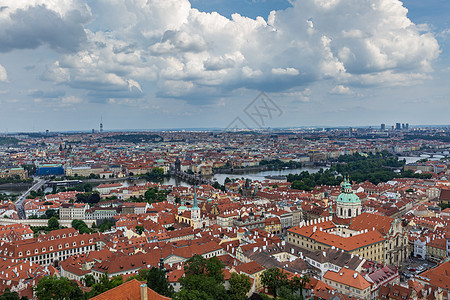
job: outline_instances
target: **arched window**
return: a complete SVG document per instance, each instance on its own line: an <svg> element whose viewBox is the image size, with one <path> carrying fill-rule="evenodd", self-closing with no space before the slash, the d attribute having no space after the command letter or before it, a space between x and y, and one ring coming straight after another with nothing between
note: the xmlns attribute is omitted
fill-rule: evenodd
<svg viewBox="0 0 450 300"><path fill-rule="evenodd" d="M348 212L348 213L349 218L352 214L351 213L351 209L349 207Z"/></svg>
<svg viewBox="0 0 450 300"><path fill-rule="evenodd" d="M342 218L343 216L343 209L341 206L340 210L340 214Z"/></svg>

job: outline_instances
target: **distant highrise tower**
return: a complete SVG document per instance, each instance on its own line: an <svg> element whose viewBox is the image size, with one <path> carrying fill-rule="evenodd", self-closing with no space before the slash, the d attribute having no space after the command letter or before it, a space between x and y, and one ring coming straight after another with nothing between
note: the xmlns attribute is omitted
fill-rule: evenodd
<svg viewBox="0 0 450 300"><path fill-rule="evenodd" d="M406 123L406 129L408 132L409 128L409 123Z"/></svg>
<svg viewBox="0 0 450 300"><path fill-rule="evenodd" d="M350 127L348 130L349 137L352 137L352 133L353 129Z"/></svg>
<svg viewBox="0 0 450 300"><path fill-rule="evenodd" d="M103 128L102 117L101 118L100 129L100 133L102 133L103 132Z"/></svg>
<svg viewBox="0 0 450 300"><path fill-rule="evenodd" d="M402 130L405 130L405 123L402 123Z"/></svg>
<svg viewBox="0 0 450 300"><path fill-rule="evenodd" d="M401 130L401 123L396 123L396 125L395 129L397 130Z"/></svg>
<svg viewBox="0 0 450 300"><path fill-rule="evenodd" d="M386 127L386 125L385 124L381 124L381 131L385 131Z"/></svg>

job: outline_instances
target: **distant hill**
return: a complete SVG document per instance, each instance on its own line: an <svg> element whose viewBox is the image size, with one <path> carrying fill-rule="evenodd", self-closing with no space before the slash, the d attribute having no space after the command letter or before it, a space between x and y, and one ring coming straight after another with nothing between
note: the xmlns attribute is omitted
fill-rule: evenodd
<svg viewBox="0 0 450 300"><path fill-rule="evenodd" d="M0 137L0 145L16 145L21 141L16 138L12 137Z"/></svg>
<svg viewBox="0 0 450 300"><path fill-rule="evenodd" d="M119 135L115 135L106 137L105 139L119 141L123 142L136 143L158 142L163 142L163 137L153 134L121 134Z"/></svg>

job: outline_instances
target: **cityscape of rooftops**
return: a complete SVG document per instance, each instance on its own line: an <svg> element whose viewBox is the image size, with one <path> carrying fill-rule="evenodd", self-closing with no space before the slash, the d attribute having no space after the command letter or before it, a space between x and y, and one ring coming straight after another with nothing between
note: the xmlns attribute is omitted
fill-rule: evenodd
<svg viewBox="0 0 450 300"><path fill-rule="evenodd" d="M137 0L95 1L1 0L0 15L0 299L46 299L189 300L450 299L450 57L449 0Z"/></svg>

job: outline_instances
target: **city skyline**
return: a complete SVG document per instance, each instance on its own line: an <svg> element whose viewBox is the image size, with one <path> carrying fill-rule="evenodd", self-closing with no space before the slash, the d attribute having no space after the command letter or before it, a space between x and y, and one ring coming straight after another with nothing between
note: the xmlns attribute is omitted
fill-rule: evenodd
<svg viewBox="0 0 450 300"><path fill-rule="evenodd" d="M324 0L284 1L213 1L197 0L149 1L146 6L138 1L98 1L94 3L71 0L56 4L35 0L25 4L8 1L0 10L0 97L0 132L61 131L98 129L102 118L104 130L180 128L229 128L236 120L242 127L257 128L375 126L385 123L387 128L398 123L448 125L450 68L447 12L450 4L443 0L423 1L328 1ZM272 105L257 110L260 92L264 92ZM263 120L261 114L272 114Z"/></svg>

